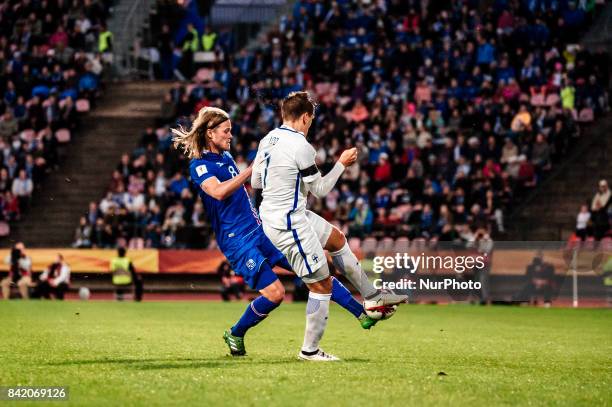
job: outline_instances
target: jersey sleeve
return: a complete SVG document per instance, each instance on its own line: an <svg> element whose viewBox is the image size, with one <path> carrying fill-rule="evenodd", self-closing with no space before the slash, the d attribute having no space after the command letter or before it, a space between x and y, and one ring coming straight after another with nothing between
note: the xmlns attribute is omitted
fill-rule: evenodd
<svg viewBox="0 0 612 407"><path fill-rule="evenodd" d="M296 160L298 168L300 175L305 183L310 183L321 176L318 168L315 162L316 151L308 142L304 142L296 152Z"/></svg>
<svg viewBox="0 0 612 407"><path fill-rule="evenodd" d="M253 166L252 171L251 180L250 180L252 188L257 189L263 189L262 175L261 164L262 159L261 155L261 151L259 149L253 162Z"/></svg>
<svg viewBox="0 0 612 407"><path fill-rule="evenodd" d="M195 163L191 166L190 171L191 180L195 184L200 188L201 184L208 179L215 176L213 170L214 170L213 166L203 162L198 162L200 163Z"/></svg>

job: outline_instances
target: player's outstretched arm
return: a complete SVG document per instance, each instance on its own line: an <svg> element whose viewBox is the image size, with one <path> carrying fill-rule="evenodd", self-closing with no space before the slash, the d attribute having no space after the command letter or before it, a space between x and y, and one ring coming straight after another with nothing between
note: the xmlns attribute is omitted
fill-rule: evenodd
<svg viewBox="0 0 612 407"><path fill-rule="evenodd" d="M217 177L211 177L202 182L200 186L206 194L218 200L224 200L232 194L246 182L251 177L252 171L252 166L241 172L235 177L229 180L220 183Z"/></svg>
<svg viewBox="0 0 612 407"><path fill-rule="evenodd" d="M353 164L357 159L357 151L355 147L344 151L330 172L324 176L322 176L314 164L313 167L300 170L307 187L309 191L318 198L322 198L330 192L342 174L345 168Z"/></svg>
<svg viewBox="0 0 612 407"><path fill-rule="evenodd" d="M260 156L260 152L258 151L252 165L252 173L250 182L253 189L262 189L263 187L262 175L260 162L261 162Z"/></svg>

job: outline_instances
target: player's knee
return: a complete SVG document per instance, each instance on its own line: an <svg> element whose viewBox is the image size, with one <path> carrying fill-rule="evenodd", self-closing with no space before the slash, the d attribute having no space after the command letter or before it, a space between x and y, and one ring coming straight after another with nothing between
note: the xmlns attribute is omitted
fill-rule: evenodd
<svg viewBox="0 0 612 407"><path fill-rule="evenodd" d="M325 248L329 251L334 252L341 250L343 248L347 241L344 233L337 228L332 226L332 231L328 240Z"/></svg>
<svg viewBox="0 0 612 407"><path fill-rule="evenodd" d="M310 291L315 293L322 294L328 294L332 292L332 287L333 283L331 277L327 276L325 279L312 283L307 284L308 287Z"/></svg>
<svg viewBox="0 0 612 407"><path fill-rule="evenodd" d="M278 284L277 288L275 291L275 302L279 303L283 301L285 296L285 289L283 285L282 284Z"/></svg>
<svg viewBox="0 0 612 407"><path fill-rule="evenodd" d="M264 294L265 297L269 300L275 303L279 304L284 300L285 294L285 290L282 284L275 284L275 285L269 288Z"/></svg>

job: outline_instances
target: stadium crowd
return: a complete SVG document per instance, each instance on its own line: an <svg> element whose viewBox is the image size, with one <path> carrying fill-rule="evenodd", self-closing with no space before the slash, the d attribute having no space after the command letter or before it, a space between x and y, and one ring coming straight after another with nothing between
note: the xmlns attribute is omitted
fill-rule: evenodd
<svg viewBox="0 0 612 407"><path fill-rule="evenodd" d="M603 179L599 181L597 191L591 200L587 203L581 206L580 210L576 217L576 226L575 237L583 241L590 240L612 239L611 218L612 220L612 195L607 181Z"/></svg>
<svg viewBox="0 0 612 407"><path fill-rule="evenodd" d="M33 193L40 185L46 174L57 166L61 157L59 146L63 143L69 142L71 134L78 126L80 113L89 110L100 89L100 80L105 64L103 57L112 45L111 36L104 26L108 13L110 1L84 0L74 1L50 0L34 1L26 0L0 1L0 221L10 222L19 220L28 207Z"/></svg>
<svg viewBox="0 0 612 407"><path fill-rule="evenodd" d="M278 101L294 90L308 89L320 102L309 138L317 150L318 165L325 174L343 148L357 146L361 160L346 171L338 185L324 200L309 202L310 208L336 223L352 237L381 236L470 241L478 236L504 233L504 217L517 198L536 186L550 169L566 158L582 127L609 110L607 87L609 80L608 56L603 50L592 53L574 44L593 16L592 2L564 1L495 1L489 9L474 1L301 1L267 35L269 41L252 50L243 49L235 53L217 44L212 46L223 59L214 66L196 70L193 83L177 83L162 101L157 130L148 128L138 149L122 157L105 197L98 203L94 202L76 230L76 247L109 247L121 242L137 247L190 247L208 244L205 214L187 179L185 158L172 149L169 127L181 123L190 126L190 118L202 107L211 105L225 108L232 116L235 141L232 152L241 170L254 158L260 138L279 124ZM191 45L198 51L198 35L186 36Z"/></svg>

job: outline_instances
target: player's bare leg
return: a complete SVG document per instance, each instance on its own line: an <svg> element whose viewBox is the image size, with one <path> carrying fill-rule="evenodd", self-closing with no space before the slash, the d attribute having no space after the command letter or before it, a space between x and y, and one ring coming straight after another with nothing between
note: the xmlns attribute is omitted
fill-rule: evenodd
<svg viewBox="0 0 612 407"><path fill-rule="evenodd" d="M397 305L408 301L408 296L404 295L399 295L392 292L383 292L375 288L361 268L359 261L349 248L346 238L342 232L332 225L332 230L324 248L329 251L332 257L334 266L343 274L360 293L364 299L365 303L376 307Z"/></svg>

